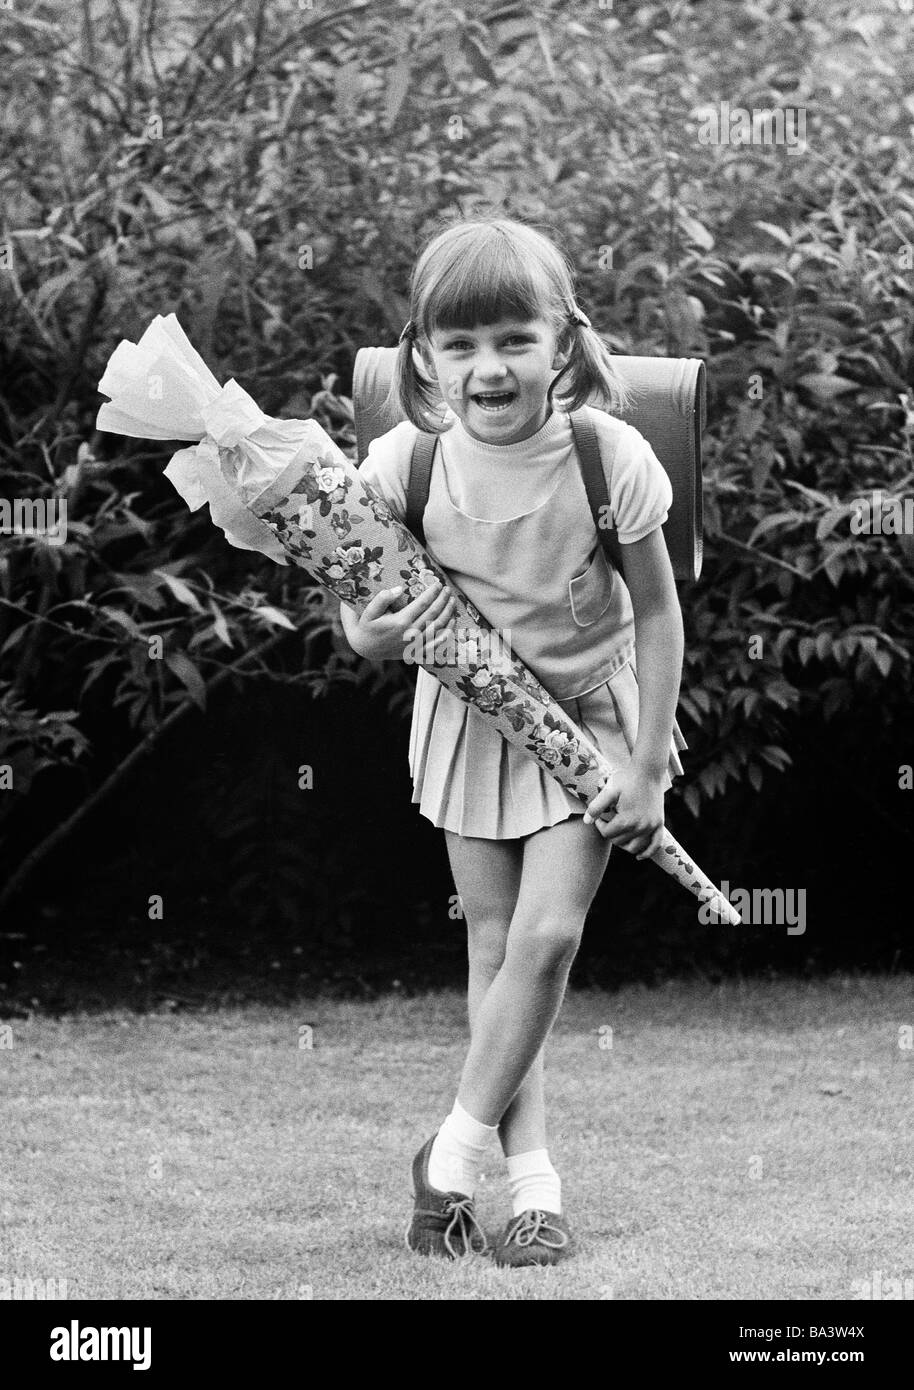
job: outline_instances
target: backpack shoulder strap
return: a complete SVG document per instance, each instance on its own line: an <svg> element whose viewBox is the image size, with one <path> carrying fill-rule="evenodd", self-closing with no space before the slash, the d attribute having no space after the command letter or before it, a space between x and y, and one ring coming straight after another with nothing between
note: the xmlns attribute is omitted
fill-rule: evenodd
<svg viewBox="0 0 914 1390"><path fill-rule="evenodd" d="M405 525L421 545L425 545L423 518L429 495L431 471L438 440L437 434L417 430L411 460L407 497Z"/></svg>
<svg viewBox="0 0 914 1390"><path fill-rule="evenodd" d="M606 459L602 456L596 429L586 410L582 409L571 413L571 421L576 450L598 538L611 565L623 574L621 548L612 516L607 479L612 473L612 458Z"/></svg>

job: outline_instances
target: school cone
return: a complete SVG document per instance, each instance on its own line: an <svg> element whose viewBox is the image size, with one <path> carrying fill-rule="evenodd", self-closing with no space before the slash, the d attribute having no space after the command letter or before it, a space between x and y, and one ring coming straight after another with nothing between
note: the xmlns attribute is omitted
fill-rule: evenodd
<svg viewBox="0 0 914 1390"><path fill-rule="evenodd" d="M164 472L193 511L208 502L211 516L231 544L304 569L320 585L360 612L380 590L404 585L401 608L438 579L455 594L455 641L445 632L435 647L418 645L409 655L456 695L491 720L508 742L525 751L586 807L613 772L609 763L416 540L317 422L269 418L233 379L221 387L189 342L174 314L155 317L136 345L123 339L111 355L98 389L112 399L98 411L98 430L146 439L198 441L174 454ZM717 920L739 924L739 914L667 830L662 845L650 859L716 912Z"/></svg>

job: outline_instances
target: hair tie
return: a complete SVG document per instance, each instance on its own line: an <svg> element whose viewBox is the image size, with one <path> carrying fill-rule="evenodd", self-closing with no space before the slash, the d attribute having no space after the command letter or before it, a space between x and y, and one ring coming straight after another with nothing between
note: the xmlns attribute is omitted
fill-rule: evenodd
<svg viewBox="0 0 914 1390"><path fill-rule="evenodd" d="M575 306L571 313L571 320L576 324L588 328L592 327L590 319L579 307Z"/></svg>
<svg viewBox="0 0 914 1390"><path fill-rule="evenodd" d="M399 342L401 345L406 339L414 341L417 335L416 324L409 318L400 335Z"/></svg>

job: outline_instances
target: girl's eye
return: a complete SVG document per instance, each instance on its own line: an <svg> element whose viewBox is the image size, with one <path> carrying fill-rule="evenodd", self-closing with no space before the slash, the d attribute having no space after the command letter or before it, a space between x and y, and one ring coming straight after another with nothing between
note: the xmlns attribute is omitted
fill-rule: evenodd
<svg viewBox="0 0 914 1390"><path fill-rule="evenodd" d="M473 348L473 343L468 340L454 340L445 343L444 350L449 351L461 351ZM530 340L528 335L522 334L511 334L504 341L505 345L522 346L527 344Z"/></svg>

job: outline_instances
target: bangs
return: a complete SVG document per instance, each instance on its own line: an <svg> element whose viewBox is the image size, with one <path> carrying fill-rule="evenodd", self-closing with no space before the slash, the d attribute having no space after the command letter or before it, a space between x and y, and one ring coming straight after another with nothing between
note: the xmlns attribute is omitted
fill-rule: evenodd
<svg viewBox="0 0 914 1390"><path fill-rule="evenodd" d="M557 316L559 301L555 286L539 259L522 253L521 249L494 228L488 228L488 234L481 237L475 228L473 235L455 238L445 264L438 260L433 281L421 310L421 322L426 334L441 330L490 326L504 319L530 320Z"/></svg>

